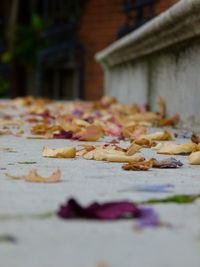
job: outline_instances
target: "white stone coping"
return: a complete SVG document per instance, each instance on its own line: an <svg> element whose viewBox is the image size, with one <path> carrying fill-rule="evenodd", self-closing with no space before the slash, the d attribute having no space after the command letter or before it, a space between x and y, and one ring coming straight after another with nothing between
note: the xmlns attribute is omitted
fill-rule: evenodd
<svg viewBox="0 0 200 267"><path fill-rule="evenodd" d="M103 50L99 52L95 55L96 60L104 66L110 67L120 63L135 59L150 54L154 52L170 46L184 40L200 35L200 0L181 0L179 2L163 13L144 25L138 29L132 32L121 39L115 42Z"/></svg>

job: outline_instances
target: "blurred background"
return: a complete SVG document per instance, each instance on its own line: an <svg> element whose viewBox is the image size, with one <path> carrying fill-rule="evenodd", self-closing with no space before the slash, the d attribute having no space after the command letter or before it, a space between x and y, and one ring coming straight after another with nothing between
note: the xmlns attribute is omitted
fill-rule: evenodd
<svg viewBox="0 0 200 267"><path fill-rule="evenodd" d="M100 98L103 93L103 71L94 58L95 53L103 49L118 39L123 37L130 32L138 28L146 22L167 9L179 0L64 0L0 0L0 97L5 98L28 95L40 96L57 99L76 99L95 100Z"/></svg>

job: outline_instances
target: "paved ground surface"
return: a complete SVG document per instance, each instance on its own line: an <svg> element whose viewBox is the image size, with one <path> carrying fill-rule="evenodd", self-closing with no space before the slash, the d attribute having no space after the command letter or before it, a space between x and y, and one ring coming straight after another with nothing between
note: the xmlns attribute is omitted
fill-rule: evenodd
<svg viewBox="0 0 200 267"><path fill-rule="evenodd" d="M95 222L84 220L65 221L55 217L44 218L31 216L46 212L51 212L57 209L60 204L70 197L74 197L83 204L87 204L95 200L101 201L114 200L127 200L140 201L155 197L159 198L175 194L200 193L200 166L190 167L187 161L187 157L177 156L184 164L183 168L172 170L168 169L160 170L154 169L147 172L127 172L120 169L122 164L90 161L78 158L74 159L55 159L41 158L43 144L55 148L71 145L72 141L58 140L29 140L24 137L20 138L12 136L2 136L0 140L0 148L13 148L15 153L0 151L0 235L7 234L16 237L16 243L0 242L0 267L98 267L102 266L111 267L147 267L200 267L200 200L190 205L162 204L153 206L163 221L172 224L171 228L164 227L153 229L146 229L139 232L134 229L134 220L129 220L110 222ZM62 182L55 184L36 184L10 180L3 173L18 174L25 174L34 167L38 169L40 174L48 175L58 167L62 170ZM128 191L124 189L143 184L173 184L172 192L159 194ZM165 158L168 156L158 156L154 151L148 149L141 151L148 157ZM17 163L17 162L32 161L37 163L30 165ZM178 140L179 144L185 140ZM9 216L5 220L5 214ZM78 145L77 141L72 143Z"/></svg>

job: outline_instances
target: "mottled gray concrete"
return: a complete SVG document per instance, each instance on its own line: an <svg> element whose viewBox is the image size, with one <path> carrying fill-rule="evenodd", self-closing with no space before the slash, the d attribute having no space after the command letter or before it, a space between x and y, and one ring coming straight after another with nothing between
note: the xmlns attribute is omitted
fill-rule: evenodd
<svg viewBox="0 0 200 267"><path fill-rule="evenodd" d="M44 219L38 218L12 218L5 220L0 219L0 234L10 234L17 238L17 243L0 243L0 267L7 267L91 267L97 267L99 262L103 262L108 267L189 267L200 267L200 200L194 203L190 205L162 204L156 205L155 209L163 221L171 224L173 228L165 228L149 229L139 232L134 229L135 220L108 222L95 222L84 220L64 221L54 217ZM54 148L72 145L78 145L78 143L64 140L29 140L23 137L4 136L0 138L0 147L9 147L14 149L17 153L0 152L0 167L7 170L0 170L0 216L11 215L32 215L56 210L60 204L70 197L75 197L83 204L87 204L95 200L99 201L116 200L127 200L140 201L155 197L159 198L175 194L200 193L200 166L190 167L185 156L176 156L185 164L182 168L174 170L158 170L154 169L147 172L126 172L121 169L122 164L90 161L79 158L73 159L50 159L41 157L42 146L47 145ZM4 173L17 174L27 173L30 168L37 168L40 174L47 175L59 167L62 172L62 182L55 184L35 184L12 180L5 177ZM175 185L173 192L157 194L126 191L120 192L135 185L146 184L165 184L168 183ZM153 150L148 149L141 151L148 157L165 158L168 156L158 156ZM17 162L35 161L38 163L31 165L24 165Z"/></svg>

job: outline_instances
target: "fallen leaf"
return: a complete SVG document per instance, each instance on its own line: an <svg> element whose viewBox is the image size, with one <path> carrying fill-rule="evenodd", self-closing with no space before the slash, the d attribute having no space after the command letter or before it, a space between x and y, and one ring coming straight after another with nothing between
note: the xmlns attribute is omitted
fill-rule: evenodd
<svg viewBox="0 0 200 267"><path fill-rule="evenodd" d="M198 150L198 148L197 144L188 142L188 143L179 144L179 145L172 143L166 143L162 145L160 149L157 153L160 154L178 155L186 155Z"/></svg>
<svg viewBox="0 0 200 267"><path fill-rule="evenodd" d="M74 147L67 147L55 149L47 148L49 147L45 146L44 145L43 150L42 156L45 157L62 158L75 158L76 154L76 148Z"/></svg>
<svg viewBox="0 0 200 267"><path fill-rule="evenodd" d="M109 147L105 148L101 147L97 147L88 152L86 149L85 153L82 153L82 156L84 159L101 161L118 162L127 162L136 161L140 161L144 160L144 157L140 155L135 155L129 156L125 154L125 152L118 150L115 149L115 147Z"/></svg>
<svg viewBox="0 0 200 267"><path fill-rule="evenodd" d="M15 153L17 152L12 148L0 148L0 151L4 152Z"/></svg>
<svg viewBox="0 0 200 267"><path fill-rule="evenodd" d="M8 129L0 129L0 135L9 135L13 133Z"/></svg>
<svg viewBox="0 0 200 267"><path fill-rule="evenodd" d="M165 129L164 131L160 132L155 132L147 135L141 136L142 139L142 137L155 141L165 141L172 140L172 137L169 131Z"/></svg>
<svg viewBox="0 0 200 267"><path fill-rule="evenodd" d="M135 154L137 152L143 147L134 143L132 143L128 148L126 154L126 155L130 156Z"/></svg>
<svg viewBox="0 0 200 267"><path fill-rule="evenodd" d="M131 117L133 121L140 122L138 121L151 122L159 121L161 118L162 117L158 114L151 112L146 112L142 113L138 113L134 115L131 116L133 117Z"/></svg>
<svg viewBox="0 0 200 267"><path fill-rule="evenodd" d="M157 144L156 142L151 140L147 138L140 138L136 139L132 142L144 148L150 148L156 146Z"/></svg>
<svg viewBox="0 0 200 267"><path fill-rule="evenodd" d="M139 155L135 155L129 156L125 155L109 154L111 155L107 155L106 160L110 162L125 162L142 161L145 159L143 156Z"/></svg>
<svg viewBox="0 0 200 267"><path fill-rule="evenodd" d="M189 159L189 163L192 165L200 165L200 151L196 151L196 152L191 153L188 158Z"/></svg>
<svg viewBox="0 0 200 267"><path fill-rule="evenodd" d="M174 158L170 158L162 160L159 161L155 159L152 159L153 168L175 168L183 166L183 163L182 162L177 160Z"/></svg>
<svg viewBox="0 0 200 267"><path fill-rule="evenodd" d="M32 171L31 169L28 175L26 175L16 176L5 173L6 176L10 178L19 180L19 179L23 180L27 182L46 183L55 183L60 181L61 176L61 172L58 168L57 171L53 173L48 177L43 177L39 175L38 174L36 169L32 169Z"/></svg>
<svg viewBox="0 0 200 267"><path fill-rule="evenodd" d="M178 114L174 114L174 116L170 118L166 118L159 121L159 126L173 126L178 122L180 118Z"/></svg>
<svg viewBox="0 0 200 267"><path fill-rule="evenodd" d="M23 125L23 121L18 120L14 121L10 120L0 120L0 125L5 126L19 126Z"/></svg>
<svg viewBox="0 0 200 267"><path fill-rule="evenodd" d="M131 162L123 165L122 168L125 170L143 171L146 171L150 169L151 167L152 169L152 160L148 160L150 161L136 162Z"/></svg>
<svg viewBox="0 0 200 267"><path fill-rule="evenodd" d="M200 136L198 135L196 134L198 133L193 132L191 137L191 141L197 144L199 144L200 142Z"/></svg>
<svg viewBox="0 0 200 267"><path fill-rule="evenodd" d="M78 134L74 137L81 141L96 141L100 139L103 135L103 131L101 127L99 126L92 125L87 127L81 132L77 133Z"/></svg>

